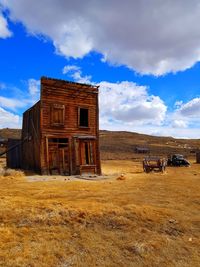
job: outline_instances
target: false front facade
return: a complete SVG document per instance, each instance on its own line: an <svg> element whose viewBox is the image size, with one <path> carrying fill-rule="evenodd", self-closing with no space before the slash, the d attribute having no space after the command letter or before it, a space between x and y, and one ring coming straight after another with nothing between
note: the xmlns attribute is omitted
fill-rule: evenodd
<svg viewBox="0 0 200 267"><path fill-rule="evenodd" d="M71 82L51 78L41 77L41 95L40 100L23 114L22 141L22 168L36 171L42 174L59 174L63 175L88 174L101 174L99 146L99 119L98 96L98 87L90 85Z"/></svg>

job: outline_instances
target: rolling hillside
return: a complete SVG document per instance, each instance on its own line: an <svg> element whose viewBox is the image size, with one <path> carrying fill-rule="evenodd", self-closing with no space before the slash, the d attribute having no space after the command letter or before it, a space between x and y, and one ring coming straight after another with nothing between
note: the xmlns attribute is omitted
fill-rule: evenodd
<svg viewBox="0 0 200 267"><path fill-rule="evenodd" d="M196 150L200 149L200 139L177 139L170 137L160 137L141 134L129 132L122 132L118 131L114 132L108 131L100 131L100 145L101 155L102 159L139 159L144 157L144 154L135 152L136 147L140 148L144 147L149 149L149 154L155 156L155 155L160 156L167 156L168 154L177 153L183 154L188 157L195 154Z"/></svg>
<svg viewBox="0 0 200 267"><path fill-rule="evenodd" d="M200 139L177 139L170 137L161 137L153 136L131 132L119 131L112 131L100 130L100 143L101 159L139 159L145 155L135 152L136 147L143 148L149 148L149 155L167 156L168 154L177 153L183 154L186 156L190 156L195 154L196 150L200 149ZM20 138L21 134L21 129L10 129L6 128L4 129L0 129L0 138Z"/></svg>
<svg viewBox="0 0 200 267"><path fill-rule="evenodd" d="M12 138L16 139L15 138L17 139L21 137L21 129L17 129L3 128L4 129L0 129L0 140L1 138L3 139Z"/></svg>

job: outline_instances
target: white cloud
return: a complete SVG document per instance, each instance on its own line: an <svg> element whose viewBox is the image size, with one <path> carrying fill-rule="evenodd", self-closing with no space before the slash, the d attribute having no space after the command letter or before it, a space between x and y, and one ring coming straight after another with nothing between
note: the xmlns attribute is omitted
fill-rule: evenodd
<svg viewBox="0 0 200 267"><path fill-rule="evenodd" d="M8 25L7 20L6 20L1 12L1 5L0 7L0 38L3 38L4 39L9 37L13 35L12 34L10 30L8 29Z"/></svg>
<svg viewBox="0 0 200 267"><path fill-rule="evenodd" d="M123 82L118 83L100 82L100 114L101 118L105 121L107 117L107 121L112 120L113 124L113 120L130 125L146 125L144 124L158 125L162 124L165 118L167 108L162 100L158 96L148 95L147 87L143 86L139 86L132 82L123 81Z"/></svg>
<svg viewBox="0 0 200 267"><path fill-rule="evenodd" d="M112 83L105 81L103 81L98 84L100 87L100 124L102 120L105 122L112 121L112 124L117 121L120 122L125 122L129 124L133 123L139 125L144 124L142 125L149 124L160 125L164 120L167 108L162 100L158 96L148 95L147 86L140 86L132 82L124 81L116 83ZM92 77L90 76L83 76L82 72L80 67L73 65L68 65L63 68L63 73L68 75L73 78L76 82L85 83L95 83L91 81Z"/></svg>
<svg viewBox="0 0 200 267"><path fill-rule="evenodd" d="M81 69L81 68L75 65L66 65L68 66L64 66L63 70L63 74L68 74L69 76L69 77L73 78L76 82L83 83L88 84L86 83L91 83L91 76L83 76Z"/></svg>
<svg viewBox="0 0 200 267"><path fill-rule="evenodd" d="M186 128L176 128L172 127L169 125L166 126L162 125L139 125L131 124L131 125L124 122L114 122L105 119L101 120L101 122L100 129L104 129L114 131L125 131L134 132L151 135L158 136L171 136L175 138L198 138L199 140L200 134L200 127Z"/></svg>
<svg viewBox="0 0 200 267"><path fill-rule="evenodd" d="M172 127L175 128L187 128L188 124L189 123L183 120L174 120L172 123Z"/></svg>
<svg viewBox="0 0 200 267"><path fill-rule="evenodd" d="M120 0L82 1L59 1L54 0L50 1L46 0L41 1L21 0L0 0L0 2L5 8L9 8L11 13L11 19L21 21L27 28L30 33L44 35L52 40L58 53L68 57L80 58L93 50L101 53L104 59L114 64L123 64L140 73L147 74L161 75L170 72L174 72L187 69L191 67L200 60L200 33L199 29L200 13L200 4L198 0L166 1L161 1L151 0L148 4L146 0L134 1L128 0L124 2Z"/></svg>
<svg viewBox="0 0 200 267"><path fill-rule="evenodd" d="M166 126L168 127L153 127L147 130L149 131L145 133L147 133L152 135L161 136L171 136L175 138L180 138L189 139L187 138L194 139L192 138L197 139L195 138L199 139L200 135L200 129L199 127L189 128L177 128ZM144 134L144 130L143 128L143 132Z"/></svg>
<svg viewBox="0 0 200 267"><path fill-rule="evenodd" d="M30 79L28 81L28 88L30 95L30 96L35 97L33 96L38 96L40 89L40 80Z"/></svg>
<svg viewBox="0 0 200 267"><path fill-rule="evenodd" d="M0 97L0 107L2 107L15 111L18 109L16 108L20 108L26 106L27 102L25 102L22 100L21 100L14 98L9 98L1 96Z"/></svg>
<svg viewBox="0 0 200 267"><path fill-rule="evenodd" d="M7 111L4 109L0 107L0 128L6 128L4 127L15 128L21 128L21 117L12 113Z"/></svg>
<svg viewBox="0 0 200 267"><path fill-rule="evenodd" d="M52 38L58 54L65 55L63 56L69 57L71 56L75 58L81 58L91 51L93 47L92 46L91 40L83 30L85 25L85 21L81 19L75 18L74 18L70 21L66 21L62 24L60 29L58 28L56 32L51 32L49 33L51 38Z"/></svg>
<svg viewBox="0 0 200 267"><path fill-rule="evenodd" d="M70 72L80 71L80 67L79 67L75 65L66 65L68 66L64 66L63 71L62 70L63 74L71 73Z"/></svg>
<svg viewBox="0 0 200 267"><path fill-rule="evenodd" d="M0 108L14 112L18 112L21 110L31 106L39 100L39 91L40 81L34 79L30 79L27 81L22 81L22 85L25 86L24 90L21 90L16 87L11 86L1 82L0 86L2 83L2 87L0 87L2 90L2 95L0 95ZM6 91L6 95L5 97L5 93ZM15 97L12 96L14 95Z"/></svg>
<svg viewBox="0 0 200 267"><path fill-rule="evenodd" d="M196 100L190 103L183 104L183 101L176 101L175 106L175 110L171 112L167 112L167 107L160 97L151 95L149 95L147 86L140 86L132 82L125 81L114 83L103 81L98 84L93 82L90 76L89 82L100 86L99 88L100 94L99 98L100 106L100 129L115 130L130 131L159 136L171 136L179 138L199 138L200 134L200 124L199 115L193 118L181 115L181 109L191 105L191 103L196 102ZM68 65L63 68L63 72L78 82L77 73L81 74L82 79L86 78L82 74L81 68L74 65Z"/></svg>
<svg viewBox="0 0 200 267"><path fill-rule="evenodd" d="M193 138L200 138L200 98L195 98L185 103L182 101L178 101L174 104L176 109L172 112L167 114L165 121L165 125L169 128L169 132L175 131L174 132L173 136L177 137L177 133L179 137L181 136L186 137L188 134L188 137Z"/></svg>
<svg viewBox="0 0 200 267"><path fill-rule="evenodd" d="M184 104L184 103L181 104L177 111L177 113L181 115L182 116L190 118L195 118L195 117L199 119L200 115L200 98L195 98L190 101Z"/></svg>

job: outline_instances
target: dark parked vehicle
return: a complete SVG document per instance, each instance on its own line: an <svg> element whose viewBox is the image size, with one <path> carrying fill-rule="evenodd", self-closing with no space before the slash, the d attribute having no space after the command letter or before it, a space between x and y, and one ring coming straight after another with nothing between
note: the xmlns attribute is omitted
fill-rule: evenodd
<svg viewBox="0 0 200 267"><path fill-rule="evenodd" d="M184 157L182 157L184 156L179 154L175 154L173 155L168 158L167 165L170 166L186 166L186 167L190 166L189 160L188 162Z"/></svg>

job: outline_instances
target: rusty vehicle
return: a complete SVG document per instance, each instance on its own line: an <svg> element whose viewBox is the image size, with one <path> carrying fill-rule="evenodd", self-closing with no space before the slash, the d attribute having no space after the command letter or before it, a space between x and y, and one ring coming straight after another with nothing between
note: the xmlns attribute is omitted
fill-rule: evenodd
<svg viewBox="0 0 200 267"><path fill-rule="evenodd" d="M148 173L155 170L155 171L164 172L166 167L166 160L164 158L154 157L146 157L145 159L144 157L143 164L143 168L144 172Z"/></svg>
<svg viewBox="0 0 200 267"><path fill-rule="evenodd" d="M178 166L178 167L182 166L189 167L190 165L189 161L184 158L183 155L179 154L173 154L175 155L170 155L168 158L167 165L170 166Z"/></svg>

